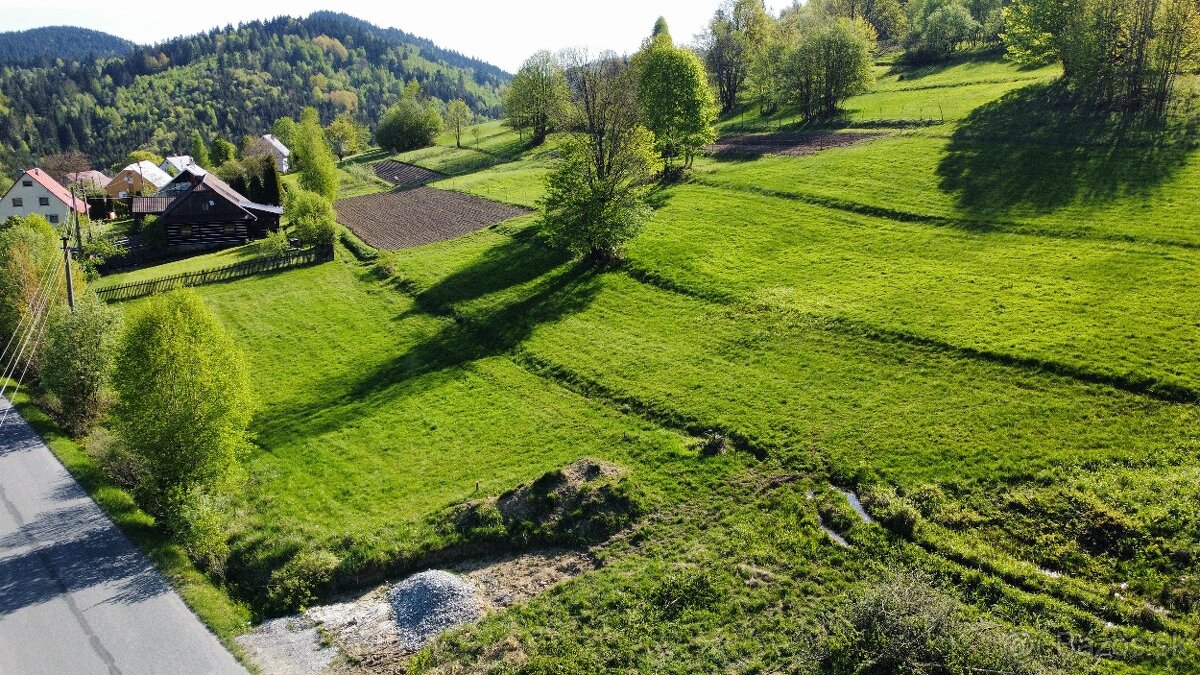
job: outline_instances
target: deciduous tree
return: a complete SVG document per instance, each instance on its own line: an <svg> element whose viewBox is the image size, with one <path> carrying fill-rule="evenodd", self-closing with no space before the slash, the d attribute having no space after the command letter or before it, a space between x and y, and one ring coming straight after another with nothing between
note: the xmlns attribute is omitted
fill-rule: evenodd
<svg viewBox="0 0 1200 675"><path fill-rule="evenodd" d="M544 141L555 122L561 115L569 97L562 66L558 59L548 51L543 50L536 53L526 60L510 84L504 103L505 124L521 132L530 131L533 145L539 145Z"/></svg>
<svg viewBox="0 0 1200 675"><path fill-rule="evenodd" d="M700 37L700 47L710 74L716 83L722 113L727 113L735 108L758 50L765 45L770 19L762 0L726 0L709 23L707 29Z"/></svg>
<svg viewBox="0 0 1200 675"><path fill-rule="evenodd" d="M583 50L569 53L566 70L572 100L565 120L573 134L562 144L560 160L548 179L546 197L542 200L543 228L551 242L577 255L585 255L595 260L605 261L620 258L623 243L637 232L649 213L645 200L646 185L654 166L654 135L641 124L641 110L637 100L635 75L626 60L610 52L592 60Z"/></svg>
<svg viewBox="0 0 1200 675"><path fill-rule="evenodd" d="M293 165L300 175L299 180L301 186L306 190L318 193L331 202L336 198L338 183L336 161L319 121L317 110L307 107L302 114L300 123L296 127L293 134Z"/></svg>
<svg viewBox="0 0 1200 675"><path fill-rule="evenodd" d="M111 378L120 313L90 294L81 297L73 313L61 307L56 311L48 331L41 379L48 392L58 399L61 406L61 415L69 430L77 437L86 434L91 424L100 413L105 391Z"/></svg>
<svg viewBox="0 0 1200 675"><path fill-rule="evenodd" d="M441 131L443 123L441 116L433 106L414 95L406 95L401 101L387 111L376 130L376 140L379 145L390 152L400 152L431 146Z"/></svg>
<svg viewBox="0 0 1200 675"><path fill-rule="evenodd" d="M178 290L151 299L127 318L127 326L119 342L113 383L119 396L114 412L115 425L129 451L139 459L145 471L144 483L139 488L145 507L162 516L175 496L216 485L234 469L247 443L246 430L254 408L249 379L241 351L193 290Z"/></svg>
<svg viewBox="0 0 1200 675"><path fill-rule="evenodd" d="M237 147L232 143L222 138L218 138L213 141L210 153L213 167L219 167L231 160L236 159L237 153Z"/></svg>
<svg viewBox="0 0 1200 675"><path fill-rule="evenodd" d="M682 157L682 170L690 169L694 151L716 139L714 124L717 118L717 106L714 94L708 84L704 66L692 51L675 47L665 30L651 40L634 59L638 83L638 98L643 111L646 126L654 134L656 147L665 164L664 175L670 178L674 173L674 161Z"/></svg>
<svg viewBox="0 0 1200 675"><path fill-rule="evenodd" d="M354 120L348 113L343 113L335 118L326 129L326 136L334 152L339 160L362 151L369 137L369 130L363 125Z"/></svg>
<svg viewBox="0 0 1200 675"><path fill-rule="evenodd" d="M461 140L462 134L465 128L470 125L473 119L474 115L466 102L461 99L455 99L449 103L445 120L447 126L453 133L455 137L457 147L462 148Z"/></svg>

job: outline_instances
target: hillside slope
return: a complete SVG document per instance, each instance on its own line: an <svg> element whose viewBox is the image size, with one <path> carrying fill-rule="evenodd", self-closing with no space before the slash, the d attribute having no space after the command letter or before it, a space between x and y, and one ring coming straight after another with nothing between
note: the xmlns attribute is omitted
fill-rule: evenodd
<svg viewBox="0 0 1200 675"><path fill-rule="evenodd" d="M371 125L402 95L406 81L419 81L424 93L444 101L462 97L479 114L495 116L500 109L499 87L509 76L494 66L448 51L395 29L385 30L342 14L323 12L301 19L286 17L254 22L138 49L123 58L89 62L73 61L62 67L17 67L0 72L0 163L10 166L26 165L45 155L70 148L82 149L98 165L109 165L136 148L151 148L160 153L185 152L193 130L209 138L221 136L238 143L244 136L265 133L279 116L296 116L304 106L315 106L326 121L345 111Z"/></svg>
<svg viewBox="0 0 1200 675"><path fill-rule="evenodd" d="M846 136L809 153L704 157L690 182L656 191L654 216L617 267L594 269L547 247L531 215L448 242L385 254L372 266L344 254L326 265L200 288L201 294L246 351L264 406L254 423L257 447L245 461L251 480L231 530L230 593L269 616L300 604L276 592L312 559L330 563L306 588L321 596L488 552L512 553L531 541L506 539L485 506L517 486L554 479L547 471L585 457L622 466L616 536L579 542L599 568L447 636L393 669L420 672L850 672L1195 673L1200 613L1199 373L1193 355L1200 338L1200 245L1179 216L1200 209L1200 162L1193 121L1158 129L1120 128L1059 106L1055 69L1025 70L994 60L970 59L916 72L881 65L876 89L849 101L841 130L786 129L791 143ZM556 139L532 151L494 122L438 146L393 157L450 176L430 186L530 206L538 202ZM736 117L724 123L748 134L790 124L784 110L776 118Z"/></svg>
<svg viewBox="0 0 1200 675"><path fill-rule="evenodd" d="M129 54L137 45L129 40L99 31L75 26L49 26L25 30L0 33L0 63L24 63L41 60L53 61L58 58L66 61L83 59L91 57L100 58L120 57Z"/></svg>

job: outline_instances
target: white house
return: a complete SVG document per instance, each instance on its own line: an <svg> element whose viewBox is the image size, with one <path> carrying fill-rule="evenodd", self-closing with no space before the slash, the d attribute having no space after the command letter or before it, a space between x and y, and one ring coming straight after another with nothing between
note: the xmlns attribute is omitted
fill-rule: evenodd
<svg viewBox="0 0 1200 675"><path fill-rule="evenodd" d="M277 170L280 174L287 173L290 168L290 157L291 151L277 138L271 134L266 134L258 139L252 152L254 154L267 154L271 155L275 162Z"/></svg>
<svg viewBox="0 0 1200 675"><path fill-rule="evenodd" d="M87 208L86 203L82 198L73 197L69 191L38 167L28 170L19 177L0 202L0 223L13 216L25 216L33 214L42 214L52 225L64 225L70 222L70 216L74 211L86 215Z"/></svg>
<svg viewBox="0 0 1200 675"><path fill-rule="evenodd" d="M177 176L185 169L195 163L192 157L188 155L183 155L179 156L171 156L166 158L163 163L159 165L160 169L171 176Z"/></svg>

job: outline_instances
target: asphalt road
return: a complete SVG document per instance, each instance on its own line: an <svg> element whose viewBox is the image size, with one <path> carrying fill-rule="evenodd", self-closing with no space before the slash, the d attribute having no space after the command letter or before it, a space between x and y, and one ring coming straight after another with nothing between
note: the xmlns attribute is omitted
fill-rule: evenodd
<svg viewBox="0 0 1200 675"><path fill-rule="evenodd" d="M174 674L246 674L245 670L193 614L144 555L116 527L78 485L28 425L13 410L0 431L0 675ZM0 417L10 402L0 398Z"/></svg>

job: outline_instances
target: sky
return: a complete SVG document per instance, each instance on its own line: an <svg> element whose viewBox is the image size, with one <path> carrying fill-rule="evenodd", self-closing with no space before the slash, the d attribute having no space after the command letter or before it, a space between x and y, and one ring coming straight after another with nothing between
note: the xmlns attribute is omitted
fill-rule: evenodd
<svg viewBox="0 0 1200 675"><path fill-rule="evenodd" d="M634 52L660 15L665 17L676 42L690 42L702 29L719 4L719 0L514 0L459 0L447 1L386 0L371 2L355 0L323 0L253 1L210 0L200 3L155 2L130 4L52 0L37 3L0 0L0 32L52 25L76 25L106 32L143 44L206 31L215 27L283 15L299 16L326 9L348 13L384 27L394 27L434 41L437 45L487 61L515 73L524 59L538 49L558 49L583 46L595 51L610 49L620 52Z"/></svg>

